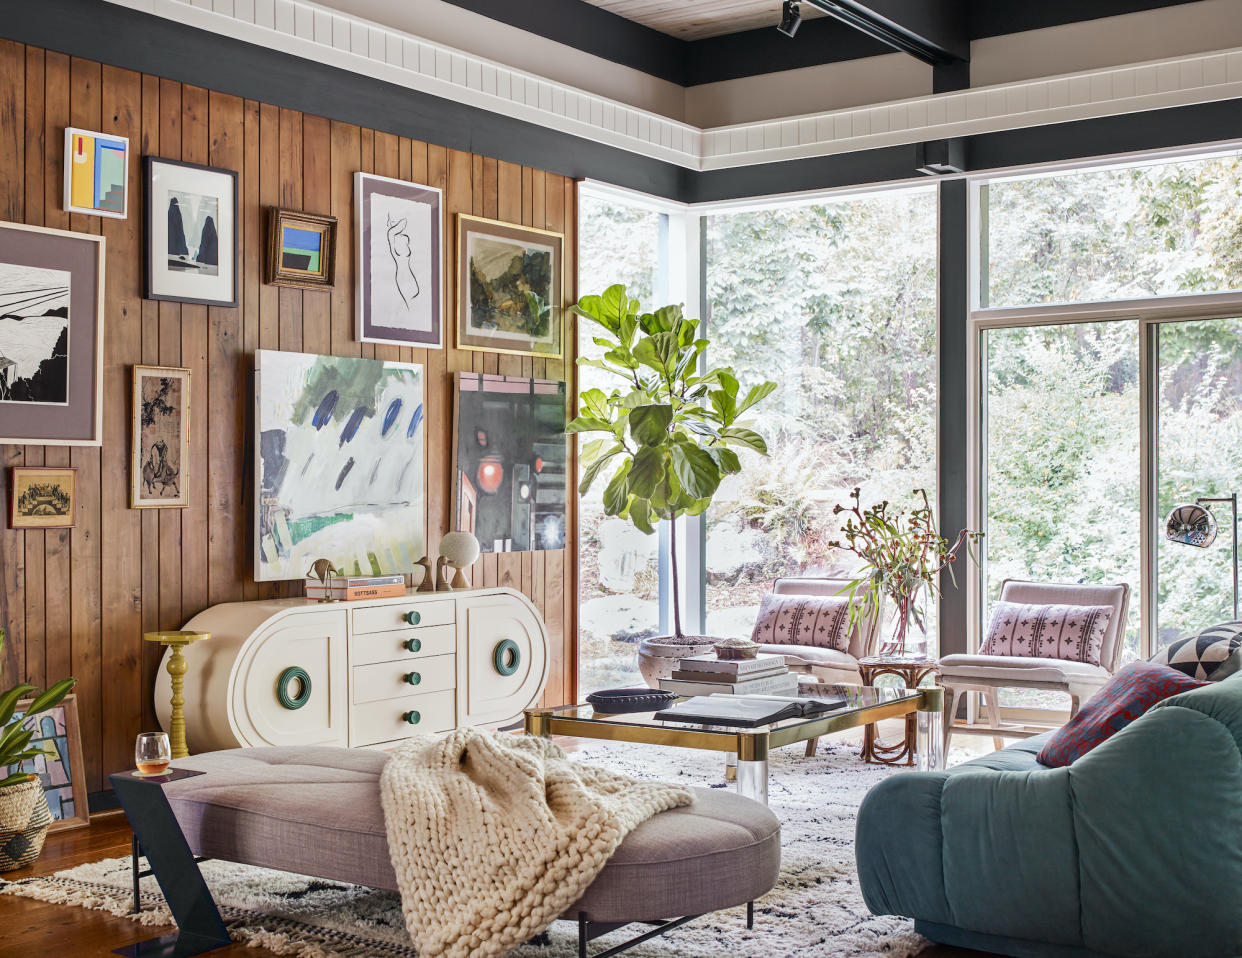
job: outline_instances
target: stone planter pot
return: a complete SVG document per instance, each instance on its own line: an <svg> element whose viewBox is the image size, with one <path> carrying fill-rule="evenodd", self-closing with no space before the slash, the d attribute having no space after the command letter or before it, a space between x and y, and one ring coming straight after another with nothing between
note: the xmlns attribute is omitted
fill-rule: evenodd
<svg viewBox="0 0 1242 958"><path fill-rule="evenodd" d="M53 820L41 782L33 777L27 781L0 789L0 874L32 865L41 854L48 829Z"/></svg>
<svg viewBox="0 0 1242 958"><path fill-rule="evenodd" d="M652 688L659 688L659 679L669 678L681 658L713 652L716 639L708 636L694 635L687 635L680 638L673 636L659 636L643 640L638 647L639 670L645 682Z"/></svg>

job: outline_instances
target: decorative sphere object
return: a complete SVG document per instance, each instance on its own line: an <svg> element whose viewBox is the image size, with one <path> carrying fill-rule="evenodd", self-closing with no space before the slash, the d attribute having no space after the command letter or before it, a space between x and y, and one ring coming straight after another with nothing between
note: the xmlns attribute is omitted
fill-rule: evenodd
<svg viewBox="0 0 1242 958"><path fill-rule="evenodd" d="M471 532L453 531L443 536L440 543L441 549L440 554L456 572L451 584L452 588L466 588L468 584L462 570L471 565L477 560L481 552L479 541Z"/></svg>

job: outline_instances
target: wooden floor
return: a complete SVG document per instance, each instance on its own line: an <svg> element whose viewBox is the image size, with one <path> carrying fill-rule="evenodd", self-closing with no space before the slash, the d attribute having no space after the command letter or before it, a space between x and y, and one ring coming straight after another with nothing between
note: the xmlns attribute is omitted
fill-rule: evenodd
<svg viewBox="0 0 1242 958"><path fill-rule="evenodd" d="M3 916L0 956L53 956L69 958L104 958L114 949L172 930L135 923L100 912L72 906L48 904L14 896L1 896L0 912ZM49 835L42 857L34 867L9 873L2 877L10 881L33 875L43 875L92 861L129 855L131 833L125 818L119 813L94 816L90 827ZM220 958L276 958L275 952L235 944L209 953ZM935 947L924 951L918 958L987 958L981 952Z"/></svg>

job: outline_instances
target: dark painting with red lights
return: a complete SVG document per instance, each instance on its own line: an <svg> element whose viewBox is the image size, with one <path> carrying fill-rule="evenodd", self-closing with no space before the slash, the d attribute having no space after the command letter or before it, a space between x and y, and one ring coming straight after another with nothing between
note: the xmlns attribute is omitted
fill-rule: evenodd
<svg viewBox="0 0 1242 958"><path fill-rule="evenodd" d="M464 372L455 373L455 529L474 533L484 552L555 550L565 546L567 481L566 384L562 382Z"/></svg>

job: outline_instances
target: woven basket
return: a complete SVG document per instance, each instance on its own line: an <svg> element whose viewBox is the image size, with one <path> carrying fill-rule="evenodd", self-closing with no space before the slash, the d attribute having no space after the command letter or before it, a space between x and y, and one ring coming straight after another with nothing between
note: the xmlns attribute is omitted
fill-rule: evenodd
<svg viewBox="0 0 1242 958"><path fill-rule="evenodd" d="M41 853L48 829L53 820L41 782L35 777L26 782L0 789L0 874L34 864Z"/></svg>

